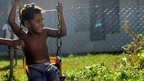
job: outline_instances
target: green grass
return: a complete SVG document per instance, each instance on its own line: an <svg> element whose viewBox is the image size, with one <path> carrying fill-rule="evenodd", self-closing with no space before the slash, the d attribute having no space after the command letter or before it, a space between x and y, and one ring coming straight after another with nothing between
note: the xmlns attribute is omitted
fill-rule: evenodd
<svg viewBox="0 0 144 81"><path fill-rule="evenodd" d="M24 70L23 67L23 63L22 58L20 58L16 61L19 63L15 66L14 71L14 78L18 81L27 81L26 75ZM0 61L1 66L0 67L0 81L8 81L7 78L8 80L9 70L9 59L5 57L6 58L1 58Z"/></svg>
<svg viewBox="0 0 144 81"><path fill-rule="evenodd" d="M104 63L109 66L110 66L110 67L114 65L116 61L118 61L123 57L122 53L121 55L105 54L87 54L84 56L79 56L69 55L68 57L64 57L63 60L63 72L65 73L67 71L75 71L79 70L84 67L90 66L96 64L100 64Z"/></svg>
<svg viewBox="0 0 144 81"><path fill-rule="evenodd" d="M120 57L124 57L121 55L105 54L86 54L82 56L72 55L68 55L70 56L64 57L62 59L62 66L63 74L65 74L67 72L73 71L77 71L84 67L91 66L91 65L104 63L109 66L110 66L110 67L114 65L116 61L120 61L118 60L122 58ZM27 81L25 72L23 68L23 65L22 58L20 58L19 57L18 62L17 66L14 69L14 77L16 80L17 81ZM8 67L9 69L8 64L9 66L9 60L7 59L1 58L0 61L0 81L6 81L6 77L7 79L6 75L9 73L8 69L9 71Z"/></svg>

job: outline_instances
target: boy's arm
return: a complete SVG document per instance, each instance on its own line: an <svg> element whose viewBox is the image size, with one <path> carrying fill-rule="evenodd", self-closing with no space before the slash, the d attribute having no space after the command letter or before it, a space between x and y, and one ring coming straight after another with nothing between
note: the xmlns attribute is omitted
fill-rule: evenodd
<svg viewBox="0 0 144 81"><path fill-rule="evenodd" d="M19 2L19 0L15 0L10 13L9 16L8 20L11 27L14 33L19 37L20 37L20 31L19 27L16 23L15 21L16 11L17 6Z"/></svg>
<svg viewBox="0 0 144 81"><path fill-rule="evenodd" d="M24 41L20 40L14 40L8 39L0 38L0 45L8 45L14 47L15 48L22 47L26 46L24 44Z"/></svg>
<svg viewBox="0 0 144 81"><path fill-rule="evenodd" d="M63 13L63 8L62 3L58 2L57 10L58 10L60 18L60 23L59 21L60 25L60 35L65 36L67 34L66 30L66 26Z"/></svg>
<svg viewBox="0 0 144 81"><path fill-rule="evenodd" d="M10 45L10 40L2 38L0 38L0 45Z"/></svg>
<svg viewBox="0 0 144 81"><path fill-rule="evenodd" d="M65 36L67 32L66 31L66 25L64 19L63 13L63 9L62 4L58 2L57 8L58 14L60 18L59 22L60 26L60 27L59 31L58 29L47 29L47 35L49 36L56 37L60 37ZM60 33L59 34L59 32L60 32Z"/></svg>

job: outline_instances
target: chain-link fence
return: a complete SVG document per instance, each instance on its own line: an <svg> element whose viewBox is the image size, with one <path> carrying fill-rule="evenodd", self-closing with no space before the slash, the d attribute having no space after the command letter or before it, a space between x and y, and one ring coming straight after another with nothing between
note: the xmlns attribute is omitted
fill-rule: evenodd
<svg viewBox="0 0 144 81"><path fill-rule="evenodd" d="M73 53L79 53L100 52L113 52L117 53L123 50L122 47L123 46L127 44L132 40L127 33L124 32L124 21L127 19L132 30L138 34L143 32L144 30L144 0L62 0L62 1L64 8L64 14L65 20L67 27L67 36L62 38L63 44L62 49L62 53L66 54ZM44 9L45 9L44 16L44 22L46 27L57 27L57 16L55 6L56 8L56 0L42 0L44 1L38 0L25 0L24 3L29 3L33 2L35 3ZM54 38L48 38L48 42L49 50L52 54L56 53L56 39ZM6 12L5 8L3 7L7 7L6 5L2 4L2 1L0 4L0 10L5 12L1 12L0 17L1 18L0 23L0 29L6 20L6 16L2 13ZM1 51L5 50L4 49L3 50L1 46ZM0 33L1 36L3 34L1 33Z"/></svg>

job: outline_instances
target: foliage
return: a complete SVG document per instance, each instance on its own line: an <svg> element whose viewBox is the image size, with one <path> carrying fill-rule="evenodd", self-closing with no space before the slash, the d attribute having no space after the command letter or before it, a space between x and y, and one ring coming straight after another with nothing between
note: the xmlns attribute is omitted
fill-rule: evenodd
<svg viewBox="0 0 144 81"><path fill-rule="evenodd" d="M119 60L119 57L115 58L114 54L113 57L114 58L116 59L112 59L109 54L108 56L107 54L107 59L109 58L115 62L114 64L111 62L113 65L111 65L107 64L111 61L107 61L106 59L104 59L104 61L100 63L97 63L93 62L93 65L89 66L86 67L86 66L76 71L74 70L75 71L71 70L73 71L67 71L64 73L66 77L66 81L144 81L144 69L140 69L132 66L131 65L128 60L129 59L125 58L125 54L120 54L121 58ZM91 59L88 54L87 56L83 56L84 59L87 60L85 57L89 57L87 58ZM79 57L72 57L69 59L73 59L73 60L78 58ZM101 55L98 57L103 56L101 59L101 61L103 57L104 58L106 57L103 55ZM79 61L81 61L82 64L81 65L83 64L81 60L81 58L79 58ZM74 66L76 67L75 63L73 61ZM94 57L95 59L99 59L93 56L91 57ZM97 56L96 54L95 56ZM75 62L77 62L76 60ZM90 60L89 62L91 62Z"/></svg>
<svg viewBox="0 0 144 81"><path fill-rule="evenodd" d="M88 66L90 67L85 67L78 71L74 72L75 71L71 72L67 72L66 76L67 78L67 80L72 81L143 81L144 79L144 75L143 77L144 71L144 70L139 70L132 67L127 67L122 64L118 65L114 70L113 66L112 68L107 66L104 64L95 64L97 65Z"/></svg>
<svg viewBox="0 0 144 81"><path fill-rule="evenodd" d="M128 54L128 57L130 62L132 66L136 66L140 68L144 67L144 34L137 34L132 30L130 28L127 19L125 22L125 27L124 25L125 32L127 32L133 39L133 41L129 44L124 46L123 48L124 48L126 52L124 53Z"/></svg>

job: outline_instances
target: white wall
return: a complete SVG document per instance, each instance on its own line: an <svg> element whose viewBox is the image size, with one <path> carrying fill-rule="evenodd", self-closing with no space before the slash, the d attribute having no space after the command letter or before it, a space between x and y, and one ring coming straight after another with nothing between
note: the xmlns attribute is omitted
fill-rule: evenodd
<svg viewBox="0 0 144 81"><path fill-rule="evenodd" d="M120 23L120 32L115 34L106 34L105 40L98 40L94 41L90 40L90 23L91 25L90 18L91 13L90 15L89 7L92 7L89 5L89 1L91 0L62 0L63 5L64 9L64 14L65 20L67 27L67 36L62 38L63 43L62 52L62 53L66 54L71 53L75 53L94 52L104 52L104 51L108 52L113 51L117 51L122 50L122 46L128 43L129 42L129 38L127 34L123 31L123 22L127 15L131 23L131 26L138 31L137 28L137 22L139 19L142 21L138 22L141 24L140 27L142 30L140 31L143 31L144 30L143 23L144 25L143 20L144 18L142 14L144 14L143 9L144 8L143 4L144 4L143 0L139 0L140 2L140 3L136 0L119 0L119 4L120 14L119 12L120 18L119 17ZM46 27L48 26L53 28L57 28L57 15L55 10L57 2L56 1L58 0L29 0L29 3L34 2L45 10L49 10L44 13L44 22ZM56 53L56 38L48 38L49 53L54 54ZM140 18L139 18L138 17L137 10L134 8L137 8L138 5L137 4L141 4L140 9ZM2 13L5 13L3 12L1 13L0 14L0 18ZM7 7L9 8L10 5ZM2 20L1 23L3 23ZM11 3L7 3L9 4Z"/></svg>

